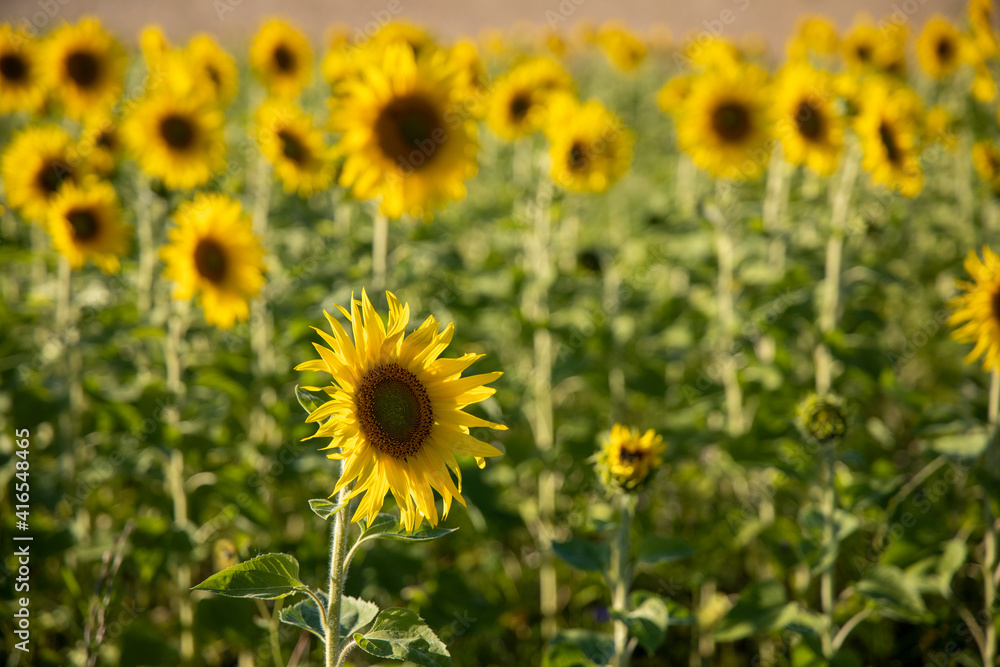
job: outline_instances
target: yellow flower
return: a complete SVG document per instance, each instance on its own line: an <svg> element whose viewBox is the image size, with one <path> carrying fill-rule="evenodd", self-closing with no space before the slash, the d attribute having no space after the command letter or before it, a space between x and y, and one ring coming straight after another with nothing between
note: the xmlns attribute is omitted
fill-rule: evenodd
<svg viewBox="0 0 1000 667"><path fill-rule="evenodd" d="M872 82L862 90L866 105L856 122L856 130L862 142L864 153L862 165L872 176L872 180L898 191L908 197L915 197L923 187L923 174L919 159L919 139L922 133L922 107L919 99L911 89L884 81Z"/></svg>
<svg viewBox="0 0 1000 667"><path fill-rule="evenodd" d="M144 99L134 107L125 121L123 133L126 144L143 170L151 176L161 179L166 187L176 189L193 188L207 183L225 165L225 148L223 136L223 119L221 113L207 107L197 99L180 99L163 90Z"/></svg>
<svg viewBox="0 0 1000 667"><path fill-rule="evenodd" d="M611 23L602 27L597 34L597 43L614 66L625 72L630 72L636 69L643 61L647 54L647 49L644 43L632 34L621 23Z"/></svg>
<svg viewBox="0 0 1000 667"><path fill-rule="evenodd" d="M106 112L118 99L123 88L124 69L126 64L124 51L119 43L105 31L96 19L84 19L75 25L66 25L53 32L46 40L46 64L45 69L48 79L48 86L62 103L67 115L77 119L89 114Z"/></svg>
<svg viewBox="0 0 1000 667"><path fill-rule="evenodd" d="M839 45L836 27L827 17L811 15L798 18L795 31L787 44L786 50L789 60L796 60L805 59L812 53L826 56L835 54Z"/></svg>
<svg viewBox="0 0 1000 667"><path fill-rule="evenodd" d="M877 28L868 21L855 24L844 36L841 42L841 51L843 59L848 68L855 73L861 73L871 70L875 65L875 53L883 39Z"/></svg>
<svg viewBox="0 0 1000 667"><path fill-rule="evenodd" d="M846 406L842 398L834 394L819 395L811 394L797 406L796 415L797 426L805 436L813 438L821 443L830 443L843 437L847 430L848 422L848 414Z"/></svg>
<svg viewBox="0 0 1000 667"><path fill-rule="evenodd" d="M1000 256L984 245L982 261L974 251L970 251L964 263L965 270L972 277L973 282L959 280L955 282L962 293L949 300L948 305L953 311L948 320L949 324L956 327L950 336L959 343L976 343L964 361L970 364L982 356L984 371L1000 370Z"/></svg>
<svg viewBox="0 0 1000 667"><path fill-rule="evenodd" d="M639 490L653 471L662 464L662 455L666 447L661 436L650 429L640 436L639 431L631 429L620 424L615 424L612 428L608 439L597 456L597 471L603 483L611 489Z"/></svg>
<svg viewBox="0 0 1000 667"><path fill-rule="evenodd" d="M86 157L89 168L102 177L108 177L114 170L121 155L122 149L122 144L117 125L118 121L109 115L95 115L89 117L82 130L78 148L79 152Z"/></svg>
<svg viewBox="0 0 1000 667"><path fill-rule="evenodd" d="M974 96L978 101L986 103L991 102L997 97L997 85L985 61L981 58L977 58L974 62L974 77L972 87L972 91Z"/></svg>
<svg viewBox="0 0 1000 667"><path fill-rule="evenodd" d="M952 150L957 146L958 142L957 138L952 130L952 118L942 106L935 106L927 112L925 124L925 136L926 140L936 142L948 149Z"/></svg>
<svg viewBox="0 0 1000 667"><path fill-rule="evenodd" d="M1000 54L1000 47L994 30L993 7L993 0L970 0L968 4L968 13L976 48L984 58L993 58Z"/></svg>
<svg viewBox="0 0 1000 667"><path fill-rule="evenodd" d="M679 111L691 91L693 84L696 79L695 75L685 74L678 74L666 82L659 90L657 96L657 102L658 106L664 113L675 114Z"/></svg>
<svg viewBox="0 0 1000 667"><path fill-rule="evenodd" d="M436 48L433 38L423 28L404 22L394 21L386 24L373 35L365 46L370 52L377 53L393 44L405 43L410 49L415 57L425 56Z"/></svg>
<svg viewBox="0 0 1000 667"><path fill-rule="evenodd" d="M518 65L496 80L488 104L486 119L492 130L501 137L512 141L543 129L547 114L547 101L553 93L573 91L572 77L554 60L549 58L533 58Z"/></svg>
<svg viewBox="0 0 1000 667"><path fill-rule="evenodd" d="M874 56L874 64L882 73L904 78L906 72L906 45L908 37L908 29L905 24L890 23L880 28L881 41L877 45Z"/></svg>
<svg viewBox="0 0 1000 667"><path fill-rule="evenodd" d="M936 14L926 22L918 38L916 47L920 65L929 76L939 79L952 75L963 62L964 43L958 30L946 18Z"/></svg>
<svg viewBox="0 0 1000 667"><path fill-rule="evenodd" d="M744 65L740 67L710 70L696 80L677 120L679 143L697 165L719 177L737 179L751 178L760 174L769 159L770 147L767 109L766 74L757 67Z"/></svg>
<svg viewBox="0 0 1000 667"><path fill-rule="evenodd" d="M338 306L352 327L354 342L339 321L324 311L334 336L315 328L329 347L314 344L321 358L299 364L295 370L324 372L332 375L334 384L321 388L331 398L310 414L306 422L322 422L317 432L309 438L332 438L324 450L334 450L327 458L345 461L333 494L352 484L348 498L363 495L351 521L366 519L370 524L382 507L386 493L391 492L399 508L401 523L411 533L425 520L433 527L440 522L434 495L435 490L444 500L440 519L446 518L453 499L464 505L461 493L462 474L454 456L474 456L480 468L485 465L484 457L500 456L503 452L469 434L472 426L506 431L506 427L466 413L463 408L491 397L496 390L485 386L501 376L501 371L462 377L462 372L483 355L468 354L456 359L438 358L453 338L454 324L439 332L439 322L430 316L410 336L405 335L410 315L409 305L401 304L393 294L387 293L389 312L387 324L383 322L363 290L361 302L352 299L349 311Z"/></svg>
<svg viewBox="0 0 1000 667"><path fill-rule="evenodd" d="M995 143L987 140L975 142L972 151L973 162L980 177L988 183L989 183L993 191L1000 193L1000 151Z"/></svg>
<svg viewBox="0 0 1000 667"><path fill-rule="evenodd" d="M106 182L92 181L79 188L72 183L61 189L53 202L47 229L51 235L54 248L68 259L72 268L80 269L89 258L105 273L117 273L120 267L119 256L127 252L129 229L122 223L120 207L113 187Z"/></svg>
<svg viewBox="0 0 1000 667"><path fill-rule="evenodd" d="M173 299L187 300L198 294L206 322L222 328L229 328L238 320L247 320L249 312L248 300L259 292L264 283L263 253L258 240L252 232L249 218L243 213L239 203L221 194L198 194L194 200L182 203L174 216L177 226L169 232L169 244L161 249L160 256L166 264L164 276L174 282Z"/></svg>
<svg viewBox="0 0 1000 667"><path fill-rule="evenodd" d="M51 204L65 183L79 181L81 168L79 158L66 132L54 125L30 126L14 136L4 152L0 169L3 177L6 203L19 210L26 219L42 223L47 221Z"/></svg>
<svg viewBox="0 0 1000 667"><path fill-rule="evenodd" d="M235 95L238 87L238 72L234 58L217 44L211 36L203 34L199 34L192 37L183 53L196 73L199 72L203 80L207 82L207 87L211 92L211 100L219 104L229 103Z"/></svg>
<svg viewBox="0 0 1000 667"><path fill-rule="evenodd" d="M836 168L844 141L844 123L835 106L836 97L832 75L815 69L804 62L786 65L779 74L776 81L774 100L776 121L775 129L777 137L782 141L785 158L792 164L805 165L820 175L831 175Z"/></svg>
<svg viewBox="0 0 1000 667"><path fill-rule="evenodd" d="M41 44L22 30L16 30L7 24L0 24L0 113L7 113L20 110L34 111L41 107L45 100L46 92L46 78L43 71L42 50Z"/></svg>
<svg viewBox="0 0 1000 667"><path fill-rule="evenodd" d="M325 190L334 179L335 167L321 132L313 127L312 119L293 103L285 100L272 100L267 102L258 110L256 120L256 136L262 151L272 165L286 192L298 192L299 196L307 197L318 191Z"/></svg>
<svg viewBox="0 0 1000 667"><path fill-rule="evenodd" d="M602 192L626 173L631 163L634 136L615 115L606 109L600 102L593 100L581 105L569 95L562 95L551 102L550 120L546 132L550 141L551 175L555 183L570 190L584 192Z"/></svg>
<svg viewBox="0 0 1000 667"><path fill-rule="evenodd" d="M476 119L460 111L450 70L429 54L419 58L404 43L394 43L385 48L378 59L366 64L358 79L345 83L344 94L331 114L331 127L342 135L335 148L337 155L345 158L340 180L341 185L351 188L353 196L362 200L381 198L380 207L385 216L396 219L405 213L424 218L445 201L462 199L465 195L465 180L476 172Z"/></svg>
<svg viewBox="0 0 1000 667"><path fill-rule="evenodd" d="M440 51L435 55L453 68L457 93L461 106L477 119L483 118L486 111L486 102L489 95L486 72L476 46L471 40L460 40L449 49Z"/></svg>
<svg viewBox="0 0 1000 667"><path fill-rule="evenodd" d="M296 97L311 79L313 63L313 54L307 39L302 33L283 21L273 19L263 24L253 40L250 51L250 63L258 77L263 81L270 94L282 97Z"/></svg>

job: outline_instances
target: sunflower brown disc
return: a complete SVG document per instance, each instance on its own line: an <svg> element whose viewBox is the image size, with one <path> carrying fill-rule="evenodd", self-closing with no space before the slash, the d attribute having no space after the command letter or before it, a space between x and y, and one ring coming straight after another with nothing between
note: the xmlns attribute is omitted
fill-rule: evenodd
<svg viewBox="0 0 1000 667"><path fill-rule="evenodd" d="M587 145L581 141L577 141L572 144L568 157L568 166L571 171L578 172L586 171L590 163L590 151Z"/></svg>
<svg viewBox="0 0 1000 667"><path fill-rule="evenodd" d="M885 150L887 160L893 164L898 164L901 159L902 155L896 141L895 135L891 127L883 121L879 126L879 138Z"/></svg>
<svg viewBox="0 0 1000 667"><path fill-rule="evenodd" d="M194 144L195 136L195 128L190 118L177 114L171 114L162 118L159 125L160 133L164 141L173 149L182 150L189 148Z"/></svg>
<svg viewBox="0 0 1000 667"><path fill-rule="evenodd" d="M375 132L380 149L390 160L408 165L412 168L418 168L433 161L441 145L447 141L448 135L443 118L436 107L422 96L410 95L392 100L381 112L375 122Z"/></svg>
<svg viewBox="0 0 1000 667"><path fill-rule="evenodd" d="M395 363L388 363L374 367L365 374L356 393L357 414L362 432L368 441L381 453L403 460L419 452L430 433L434 421L431 401L424 386L414 374Z"/></svg>
<svg viewBox="0 0 1000 667"><path fill-rule="evenodd" d="M86 51L78 51L69 54L65 61L66 72L70 79L78 86L82 88L88 88L96 84L99 78L100 70L100 62L94 54Z"/></svg>
<svg viewBox="0 0 1000 667"><path fill-rule="evenodd" d="M293 133L286 129L282 129L276 133L282 144L282 154L297 165L302 166L307 162L307 150L300 139Z"/></svg>
<svg viewBox="0 0 1000 667"><path fill-rule="evenodd" d="M25 61L19 56L15 54L4 54L0 59L0 75L5 80L11 82L19 82L26 78L28 71L28 67Z"/></svg>
<svg viewBox="0 0 1000 667"><path fill-rule="evenodd" d="M228 265L228 259L222 247L214 239L204 238L198 242L194 254L195 265L199 274L209 281L217 284L223 282L226 276Z"/></svg>
<svg viewBox="0 0 1000 667"><path fill-rule="evenodd" d="M738 142L749 136L751 129L750 111L742 103L731 101L719 105L712 113L711 121L714 131L725 140L731 142Z"/></svg>
<svg viewBox="0 0 1000 667"><path fill-rule="evenodd" d="M521 93L511 98L509 105L510 116L516 124L521 122L527 114L531 106L531 101L530 96L526 93Z"/></svg>
<svg viewBox="0 0 1000 667"><path fill-rule="evenodd" d="M64 181L73 177L73 170L68 165L53 161L49 161L36 173L35 180L37 186L42 190L49 195L56 193L60 188Z"/></svg>
<svg viewBox="0 0 1000 667"><path fill-rule="evenodd" d="M78 242L86 242L95 238L100 233L100 225L99 220L94 211L83 208L70 210L65 216L71 227L74 240Z"/></svg>
<svg viewBox="0 0 1000 667"><path fill-rule="evenodd" d="M284 73L289 73L295 71L296 61L294 53L286 46L282 44L277 46L273 52L273 58L278 70Z"/></svg>
<svg viewBox="0 0 1000 667"><path fill-rule="evenodd" d="M824 127L824 120L821 111L808 100L802 100L797 107L795 115L795 120L796 126L800 134L805 138L812 141L816 141L820 139L823 133Z"/></svg>

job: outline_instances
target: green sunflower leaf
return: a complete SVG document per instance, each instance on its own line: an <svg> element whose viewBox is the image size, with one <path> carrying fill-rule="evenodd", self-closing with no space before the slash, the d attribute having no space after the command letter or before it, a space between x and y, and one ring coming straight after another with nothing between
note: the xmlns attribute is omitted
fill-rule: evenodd
<svg viewBox="0 0 1000 667"><path fill-rule="evenodd" d="M213 575L192 589L199 590L207 590L227 597L250 598L269 600L278 599L309 589L306 585L298 580L299 564L293 556L285 554L265 554L227 568Z"/></svg>
<svg viewBox="0 0 1000 667"><path fill-rule="evenodd" d="M611 635L606 633L581 629L565 629L557 632L550 642L542 663L543 667L584 667L603 666L609 664L614 656L615 652L613 639Z"/></svg>
<svg viewBox="0 0 1000 667"><path fill-rule="evenodd" d="M308 631L325 641L325 632L322 621L322 617L313 599L308 598L292 606L284 608L280 611L279 618L284 623L301 628ZM318 593L320 599L327 605L328 598L324 593Z"/></svg>
<svg viewBox="0 0 1000 667"><path fill-rule="evenodd" d="M377 616L379 608L373 603L345 595L342 599L340 626L340 640L341 644L348 640L352 635L371 623ZM308 631L325 641L325 631L322 621L322 616L317 608L314 600L310 598L289 607L281 610L280 616L281 621ZM318 595L324 605L328 605L328 596L320 591Z"/></svg>
<svg viewBox="0 0 1000 667"><path fill-rule="evenodd" d="M372 628L364 634L358 633L354 634L354 640L362 650L376 657L410 661L423 667L451 667L452 660L446 647L416 612L402 608L389 608L379 613Z"/></svg>
<svg viewBox="0 0 1000 667"><path fill-rule="evenodd" d="M414 533L406 533L404 528L400 524L398 518L392 515L379 513L370 525L365 525L359 538L359 542L381 537L405 541L427 541L437 539L457 531L458 528L431 527L423 523Z"/></svg>
<svg viewBox="0 0 1000 667"><path fill-rule="evenodd" d="M296 384L295 391L296 397L299 403L307 413L311 413L329 400L304 389L300 386Z"/></svg>
<svg viewBox="0 0 1000 667"><path fill-rule="evenodd" d="M668 608L664 600L658 596L648 591L634 591L630 597L632 610L625 614L612 610L611 616L625 623L631 636L635 637L638 641L649 654L653 654L664 641L669 621L669 613Z"/></svg>
<svg viewBox="0 0 1000 667"><path fill-rule="evenodd" d="M610 560L610 544L595 542L583 539L574 538L565 542L553 542L552 547L555 554L570 565L584 571L602 571L608 568Z"/></svg>
<svg viewBox="0 0 1000 667"><path fill-rule="evenodd" d="M327 499L309 499L309 505L313 512L322 519L327 520L341 509L345 503L335 503Z"/></svg>
<svg viewBox="0 0 1000 667"><path fill-rule="evenodd" d="M682 539L649 536L643 540L639 548L638 557L639 563L654 564L681 559L696 553L694 547Z"/></svg>

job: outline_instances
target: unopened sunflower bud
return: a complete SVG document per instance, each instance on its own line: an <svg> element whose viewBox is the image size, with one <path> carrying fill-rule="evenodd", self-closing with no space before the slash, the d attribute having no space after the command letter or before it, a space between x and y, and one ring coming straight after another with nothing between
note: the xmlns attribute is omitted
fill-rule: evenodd
<svg viewBox="0 0 1000 667"><path fill-rule="evenodd" d="M662 462L661 454L666 449L662 437L650 429L640 436L638 430L634 431L620 424L615 424L612 429L608 441L604 444L596 459L597 472L604 485L610 489L622 489L630 491L639 491L651 474Z"/></svg>
<svg viewBox="0 0 1000 667"><path fill-rule="evenodd" d="M806 435L826 444L842 437L846 431L847 423L847 411L842 398L832 394L820 396L812 394L798 406L798 424L801 431Z"/></svg>

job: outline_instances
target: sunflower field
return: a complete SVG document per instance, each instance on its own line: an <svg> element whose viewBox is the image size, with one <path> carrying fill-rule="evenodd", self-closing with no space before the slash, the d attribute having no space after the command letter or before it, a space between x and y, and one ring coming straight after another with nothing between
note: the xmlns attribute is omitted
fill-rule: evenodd
<svg viewBox="0 0 1000 667"><path fill-rule="evenodd" d="M133 36L113 35L94 17L42 31L0 24L0 521L3 652L6 666L321 666L360 665L729 666L998 665L1000 618L1000 100L1000 48L992 0L971 0L962 15L915 22L902 12L838 27L821 16L802 17L782 53L704 32L674 40L662 25L637 33L621 24L485 34L451 42L403 21L331 29L321 46L281 19L267 20L246 43L225 45L205 33L174 44L154 25Z"/></svg>

